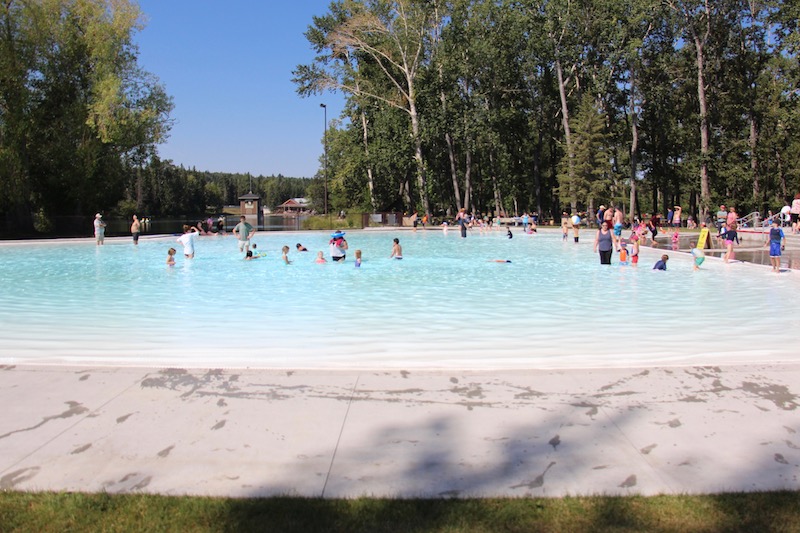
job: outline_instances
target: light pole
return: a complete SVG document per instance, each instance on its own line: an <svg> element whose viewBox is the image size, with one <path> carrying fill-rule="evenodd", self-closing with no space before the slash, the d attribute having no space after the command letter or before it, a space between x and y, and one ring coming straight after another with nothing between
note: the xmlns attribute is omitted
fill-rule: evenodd
<svg viewBox="0 0 800 533"><path fill-rule="evenodd" d="M320 107L324 110L324 174L324 213L327 214L328 210L327 201L328 203L327 195L328 197L327 184L328 179L327 172L327 158L328 160L327 151L327 107L325 103L320 103Z"/></svg>

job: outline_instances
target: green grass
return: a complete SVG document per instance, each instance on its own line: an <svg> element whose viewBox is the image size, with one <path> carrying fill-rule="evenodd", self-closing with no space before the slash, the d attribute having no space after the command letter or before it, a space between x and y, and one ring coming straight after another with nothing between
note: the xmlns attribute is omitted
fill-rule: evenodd
<svg viewBox="0 0 800 533"><path fill-rule="evenodd" d="M332 213L328 215L318 215L309 217L303 220L302 225L302 229L307 230L324 230L347 229L362 229L362 215L359 213L347 214L345 219L340 219L337 214Z"/></svg>
<svg viewBox="0 0 800 533"><path fill-rule="evenodd" d="M138 532L142 531L219 532L275 531L284 532L372 532L446 532L450 533L485 532L800 532L800 493L787 491L694 496L625 497L573 497L554 499L475 499L403 500L369 499L340 500L293 498L244 499L65 493L0 492L0 532L64 532L81 531Z"/></svg>

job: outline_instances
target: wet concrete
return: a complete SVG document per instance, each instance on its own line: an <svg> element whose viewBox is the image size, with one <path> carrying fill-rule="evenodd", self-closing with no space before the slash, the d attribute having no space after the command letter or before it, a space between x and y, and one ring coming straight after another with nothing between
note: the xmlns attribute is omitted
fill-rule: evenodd
<svg viewBox="0 0 800 533"><path fill-rule="evenodd" d="M0 422L0 490L56 490L125 493L191 494L242 497L288 495L334 497L382 496L397 497L552 496L587 494L671 494L784 489L797 490L800 464L800 364L734 366L506 371L347 371L101 368L78 368L58 366L5 366L0 369L0 399L7 408Z"/></svg>

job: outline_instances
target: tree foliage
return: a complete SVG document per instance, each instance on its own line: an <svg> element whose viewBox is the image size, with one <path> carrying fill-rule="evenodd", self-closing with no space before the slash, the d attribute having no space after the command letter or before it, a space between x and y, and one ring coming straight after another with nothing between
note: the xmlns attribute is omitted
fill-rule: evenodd
<svg viewBox="0 0 800 533"><path fill-rule="evenodd" d="M140 28L140 13L136 5L126 0L7 0L0 5L0 186L0 211L12 226L24 231L32 226L34 213L40 219L61 215L78 215L106 209L123 197L132 166L143 166L155 152L155 145L165 139L170 127L171 100L158 80L138 68L132 34Z"/></svg>
<svg viewBox="0 0 800 533"><path fill-rule="evenodd" d="M719 202L736 205L740 213L778 208L800 189L800 138L796 130L800 111L797 5L782 0L664 0L342 0L331 3L329 15L315 18L306 35L318 54L313 63L297 66L294 79L302 96L324 91L342 91L349 100L335 134L337 157L329 159L329 173L336 179L334 204L451 213L463 206L477 212L507 213L529 211L558 215L564 207L587 210L600 203L615 204L635 213L663 211L678 202L697 217Z"/></svg>

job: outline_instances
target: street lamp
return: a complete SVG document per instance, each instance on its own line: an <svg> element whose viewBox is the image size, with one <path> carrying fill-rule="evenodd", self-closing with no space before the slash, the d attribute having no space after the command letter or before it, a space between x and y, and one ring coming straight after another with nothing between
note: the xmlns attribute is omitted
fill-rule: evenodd
<svg viewBox="0 0 800 533"><path fill-rule="evenodd" d="M320 107L324 110L324 174L324 213L327 214L328 212L328 208L327 204L328 200L328 192L327 188L328 174L327 166L328 162L327 147L327 107L325 103L320 103Z"/></svg>

